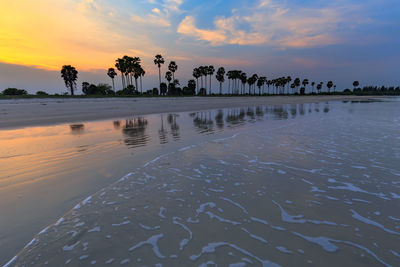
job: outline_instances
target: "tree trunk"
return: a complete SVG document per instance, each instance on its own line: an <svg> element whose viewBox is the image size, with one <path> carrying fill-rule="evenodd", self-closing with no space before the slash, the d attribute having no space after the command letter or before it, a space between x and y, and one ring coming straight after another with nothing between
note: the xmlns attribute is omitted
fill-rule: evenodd
<svg viewBox="0 0 400 267"><path fill-rule="evenodd" d="M209 86L210 84L209 91L210 96L211 94L211 83L212 75L210 75Z"/></svg>
<svg viewBox="0 0 400 267"><path fill-rule="evenodd" d="M161 91L161 74L160 65L159 67L159 83L160 93Z"/></svg>
<svg viewBox="0 0 400 267"><path fill-rule="evenodd" d="M115 87L114 82L114 78L112 78L113 90L115 95Z"/></svg>

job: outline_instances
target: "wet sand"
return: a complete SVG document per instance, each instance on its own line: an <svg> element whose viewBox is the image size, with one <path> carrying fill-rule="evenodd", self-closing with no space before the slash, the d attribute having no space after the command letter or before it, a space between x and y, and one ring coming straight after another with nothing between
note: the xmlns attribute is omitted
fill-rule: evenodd
<svg viewBox="0 0 400 267"><path fill-rule="evenodd" d="M375 98L382 98L371 96L349 96L337 95L335 96L281 96L259 97L183 97L175 98L171 97L159 98L102 98L80 99L29 99L7 100L0 100L0 128L14 128L32 126L47 125L116 118L131 116L172 112L198 111L212 109L238 107L265 105L296 104L329 101L354 100L359 100Z"/></svg>
<svg viewBox="0 0 400 267"><path fill-rule="evenodd" d="M93 195L87 197L61 218L55 220L32 239L9 266L85 266L89 265L132 266L140 265L149 266L289 266L398 266L400 255L397 244L400 233L400 219L398 213L400 201L398 160L400 156L398 143L399 113L396 101L389 103L372 101L368 103L324 103L242 108L181 114L167 120L172 130L180 129L180 133L188 133L188 126L193 125L200 134L185 144L179 142L179 149L168 147L166 151L159 151L158 156L137 167L117 182ZM144 131L156 121L149 116L148 123L136 124Z"/></svg>

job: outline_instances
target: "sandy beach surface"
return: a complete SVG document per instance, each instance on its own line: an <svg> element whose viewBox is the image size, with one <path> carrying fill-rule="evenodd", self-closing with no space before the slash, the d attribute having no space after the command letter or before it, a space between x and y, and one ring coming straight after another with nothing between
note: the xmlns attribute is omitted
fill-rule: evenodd
<svg viewBox="0 0 400 267"><path fill-rule="evenodd" d="M228 97L202 98L198 97L178 98L130 98L68 99L34 99L0 100L0 176L0 211L2 215L0 222L0 265L5 263L14 255L42 229L71 209L74 205L86 197L113 183L137 166L141 166L161 153L167 153L203 140L196 134L185 134L181 141L171 142L163 148L158 142L151 142L145 146L132 149L125 144L120 129L115 130L110 119L116 118L122 119L139 115L193 111L237 107L321 102L334 101L352 101L365 100L378 97L336 96L276 96L272 97ZM85 122L85 134L73 132L68 123ZM148 117L154 127L160 127L154 122L159 119L159 115ZM100 121L92 125L87 121ZM158 128L149 132L158 133Z"/></svg>
<svg viewBox="0 0 400 267"><path fill-rule="evenodd" d="M28 99L0 100L0 128L14 128L86 121L126 117L124 116L130 116L174 112L194 111L223 108L264 105L295 104L328 101L338 101L368 99L377 97L365 96L350 96L337 95L333 96L281 96L259 97L183 97L175 98L171 97L159 98L106 98L74 99Z"/></svg>

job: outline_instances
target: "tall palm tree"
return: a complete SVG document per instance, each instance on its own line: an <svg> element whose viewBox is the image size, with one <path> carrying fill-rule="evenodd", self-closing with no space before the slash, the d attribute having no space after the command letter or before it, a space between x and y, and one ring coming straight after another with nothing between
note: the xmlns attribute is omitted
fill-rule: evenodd
<svg viewBox="0 0 400 267"><path fill-rule="evenodd" d="M312 93L314 93L314 90L315 82L313 82L311 83L312 89Z"/></svg>
<svg viewBox="0 0 400 267"><path fill-rule="evenodd" d="M61 72L61 76L64 80L66 87L70 89L72 97L74 94L74 89L76 85L76 81L78 78L78 71L73 66L69 65L64 65L62 68Z"/></svg>
<svg viewBox="0 0 400 267"><path fill-rule="evenodd" d="M291 76L287 76L286 78L286 82L288 86L287 94L288 93L289 95L289 89L290 83L292 80Z"/></svg>
<svg viewBox="0 0 400 267"><path fill-rule="evenodd" d="M317 90L319 94L322 88L322 85L323 83L322 82L317 85Z"/></svg>
<svg viewBox="0 0 400 267"><path fill-rule="evenodd" d="M200 68L202 76L206 77L205 78L204 84L204 88L207 89L206 86L207 88L207 82L208 70L208 66L204 66L200 67Z"/></svg>
<svg viewBox="0 0 400 267"><path fill-rule="evenodd" d="M172 73L173 80L175 80L174 73L177 71L178 67L178 66L175 61L171 61L169 65L168 66L169 71Z"/></svg>
<svg viewBox="0 0 400 267"><path fill-rule="evenodd" d="M156 55L154 60L154 64L158 66L159 72L159 83L161 86L161 65L165 63L165 61L163 57L161 57L163 56L159 54L157 55ZM160 86L160 90L161 92L161 88Z"/></svg>
<svg viewBox="0 0 400 267"><path fill-rule="evenodd" d="M117 77L117 74L114 68L109 68L107 74L112 80L113 87L114 93L115 95L115 90L114 79L116 75Z"/></svg>
<svg viewBox="0 0 400 267"><path fill-rule="evenodd" d="M333 82L332 81L328 81L327 85L326 85L328 89L328 93L330 93L330 90L333 86Z"/></svg>
<svg viewBox="0 0 400 267"><path fill-rule="evenodd" d="M299 78L296 78L294 81L294 82L296 89L296 93L298 91L298 87L299 87L301 82Z"/></svg>
<svg viewBox="0 0 400 267"><path fill-rule="evenodd" d="M196 79L197 91L198 93L199 89L198 78L202 77L201 76L201 72L200 74L199 68L195 68L194 67L193 72L192 74L195 79Z"/></svg>
<svg viewBox="0 0 400 267"><path fill-rule="evenodd" d="M242 96L245 92L245 88L246 89L245 87L247 82L247 74L244 72L242 72L240 76L240 80L242 84Z"/></svg>
<svg viewBox="0 0 400 267"><path fill-rule="evenodd" d="M353 83L354 91L359 85L359 81L354 81Z"/></svg>
<svg viewBox="0 0 400 267"><path fill-rule="evenodd" d="M261 77L259 77L257 81L257 86L259 90L259 95L261 95L261 88L263 85L263 78Z"/></svg>
<svg viewBox="0 0 400 267"><path fill-rule="evenodd" d="M211 82L213 74L214 74L215 70L214 66L210 65L211 66L208 66L207 70L207 74L210 76L209 81L209 95L211 95Z"/></svg>
<svg viewBox="0 0 400 267"><path fill-rule="evenodd" d="M221 95L222 93L222 84L225 80L225 69L222 67L220 67L217 71L216 78L217 80L220 84L219 94Z"/></svg>
<svg viewBox="0 0 400 267"><path fill-rule="evenodd" d="M146 73L144 69L142 68L139 69L141 70L140 73L141 73L140 78L141 92L143 91L142 82L142 77L144 77Z"/></svg>
<svg viewBox="0 0 400 267"><path fill-rule="evenodd" d="M302 82L302 84L305 89L305 92L308 84L309 84L309 80L308 79L304 79Z"/></svg>
<svg viewBox="0 0 400 267"><path fill-rule="evenodd" d="M126 68L125 60L121 58L120 58L116 59L115 67L121 72L122 89L126 88L125 76Z"/></svg>

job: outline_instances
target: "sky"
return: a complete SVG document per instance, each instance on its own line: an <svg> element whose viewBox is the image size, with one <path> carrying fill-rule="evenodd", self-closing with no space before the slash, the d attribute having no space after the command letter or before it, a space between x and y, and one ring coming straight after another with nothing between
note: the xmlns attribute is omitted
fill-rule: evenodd
<svg viewBox="0 0 400 267"><path fill-rule="evenodd" d="M74 65L79 72L78 91L82 82L99 83L112 83L106 73L107 69L114 66L116 58L127 55L140 57L146 73L143 84L147 90L158 85L158 70L153 62L155 54L162 54L166 62L161 71L167 71L167 65L172 59L178 63L178 70L175 75L184 85L191 78L192 69L200 65L213 65L216 69L222 65L226 70L239 69L250 75L254 73L271 79L288 75L317 82L333 80L338 89L352 88L353 80L359 80L361 85L400 85L400 1L395 0L244 0L83 0L0 0L0 90L10 87L24 88L32 93L43 90L53 93L61 93L67 91L60 75L62 65ZM122 85L117 75L117 90Z"/></svg>

